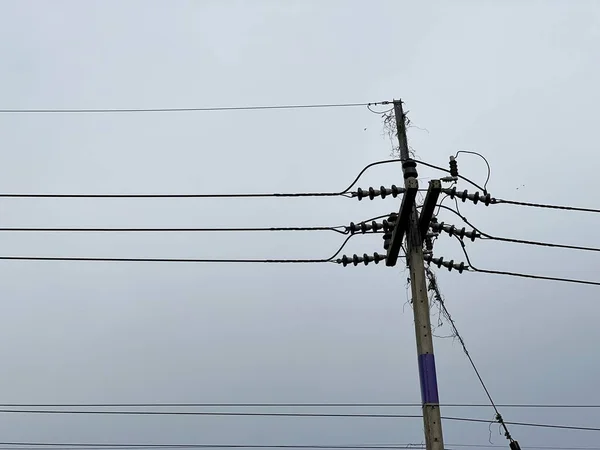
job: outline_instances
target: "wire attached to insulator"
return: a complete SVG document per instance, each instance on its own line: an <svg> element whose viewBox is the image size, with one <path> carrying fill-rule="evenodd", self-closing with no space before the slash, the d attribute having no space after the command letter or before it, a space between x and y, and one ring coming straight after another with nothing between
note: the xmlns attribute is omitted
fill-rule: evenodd
<svg viewBox="0 0 600 450"><path fill-rule="evenodd" d="M386 232L393 230L396 218L397 218L397 213L392 213L388 219L382 221L381 223L374 220L369 223L365 221L357 223L351 222L349 226L345 229L351 234L355 234L359 232L364 234L370 231L374 233L377 233L381 231Z"/></svg>
<svg viewBox="0 0 600 450"><path fill-rule="evenodd" d="M475 204L481 202L485 204L485 206L489 206L490 204L495 202L489 193L482 195L477 191L473 194L469 194L467 189L461 192L457 191L456 187L451 188L445 188L441 191L452 199L457 198L461 199L464 203L467 199L471 201Z"/></svg>
<svg viewBox="0 0 600 450"><path fill-rule="evenodd" d="M434 222L432 221L430 226L433 231L443 231L451 236L457 236L462 239L466 237L473 241L477 238L481 238L481 234L475 231L467 231L465 227L460 229L452 225L447 225L443 222Z"/></svg>
<svg viewBox="0 0 600 450"><path fill-rule="evenodd" d="M345 267L351 264L356 266L362 262L365 266L372 262L373 262L377 265L380 261L385 260L385 256L376 252L371 256L365 253L362 257L355 254L351 257L344 255L340 258L336 260L336 263L341 264Z"/></svg>
<svg viewBox="0 0 600 450"><path fill-rule="evenodd" d="M435 258L431 255L424 255L425 262L429 262L435 265L439 268L443 266L449 270L449 271L456 270L460 273L466 270L469 270L469 267L463 262L457 264L452 260L448 261L444 261L444 257Z"/></svg>
<svg viewBox="0 0 600 450"><path fill-rule="evenodd" d="M382 185L379 189L375 189L372 187L367 188L369 189L363 190L362 188L358 188L356 192L352 192L351 196L356 198L360 201L364 198L369 198L371 201L377 197L381 197L383 199L390 195L395 198L399 195L405 193L405 188L400 188L393 184L390 189Z"/></svg>

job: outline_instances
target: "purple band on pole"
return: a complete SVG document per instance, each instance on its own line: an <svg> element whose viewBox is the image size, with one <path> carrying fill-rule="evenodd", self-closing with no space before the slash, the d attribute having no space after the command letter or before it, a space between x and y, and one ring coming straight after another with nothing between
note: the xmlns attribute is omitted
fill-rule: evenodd
<svg viewBox="0 0 600 450"><path fill-rule="evenodd" d="M423 354L418 357L419 372L421 386L422 404L439 404L439 400L434 355L432 354Z"/></svg>

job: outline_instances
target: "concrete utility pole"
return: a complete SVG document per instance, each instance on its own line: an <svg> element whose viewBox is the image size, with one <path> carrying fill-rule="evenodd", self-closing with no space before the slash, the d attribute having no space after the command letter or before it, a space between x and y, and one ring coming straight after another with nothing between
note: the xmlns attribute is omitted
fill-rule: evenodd
<svg viewBox="0 0 600 450"><path fill-rule="evenodd" d="M406 232L406 255L410 274L420 381L426 446L426 450L444 450L441 419L430 317L430 309L425 274L423 250L423 240L427 231L441 187L440 182L436 180L430 184L420 219L414 199L418 185L416 179L417 175L415 163L410 158L406 134L405 118L401 101L397 99L394 103L394 108L399 146L407 192L413 192L412 201L403 202L390 243L390 248L395 249L400 247L404 231ZM386 261L386 265L395 265L395 259ZM401 220L403 213L408 219L404 225Z"/></svg>

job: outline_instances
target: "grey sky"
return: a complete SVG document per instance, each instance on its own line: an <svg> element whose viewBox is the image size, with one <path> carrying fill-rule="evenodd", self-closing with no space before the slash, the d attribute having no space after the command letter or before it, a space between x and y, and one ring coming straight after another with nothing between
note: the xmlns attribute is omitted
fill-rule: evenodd
<svg viewBox="0 0 600 450"><path fill-rule="evenodd" d="M410 129L410 142L421 159L446 166L449 154L463 148L484 153L492 165L491 193L498 197L565 204L599 206L595 192L600 29L600 5L594 1L414 2L388 1L11 1L0 1L0 104L2 108L103 108L219 106L376 101L402 97L417 128ZM0 359L2 366L0 402L419 402L412 312L406 304L406 275L401 268L331 266L203 265L1 262ZM389 157L390 147L378 115L359 109L104 115L0 115L0 192L95 193L169 193L334 190L344 188L367 163ZM600 403L595 383L600 376L597 288L440 271L439 282L449 307L497 403ZM422 442L420 419L362 419L37 416L2 415L2 441L344 444ZM1 226L251 226L340 225L397 210L398 200L363 202L341 199L196 200L69 200L3 199L0 203ZM0 254L159 257L249 257L316 258L329 256L341 243L334 233L271 233L256 235L124 235L0 234ZM461 207L468 218L490 234L598 246L594 215L468 204ZM599 280L595 255L479 241L469 247L474 262L482 267ZM484 396L457 342L435 341L441 402L485 402ZM597 433L511 428L521 445L593 445ZM600 426L597 412L505 410L505 420ZM488 425L447 422L444 428L447 443L488 443ZM362 179L360 187L401 184L400 166L375 168ZM486 167L476 157L460 156L460 172L482 182ZM346 253L381 251L380 237L352 240ZM435 253L462 261L460 248L449 239L439 239ZM445 409L444 415L493 418L491 409ZM424 180L439 174L420 168ZM494 443L506 445L493 426Z"/></svg>

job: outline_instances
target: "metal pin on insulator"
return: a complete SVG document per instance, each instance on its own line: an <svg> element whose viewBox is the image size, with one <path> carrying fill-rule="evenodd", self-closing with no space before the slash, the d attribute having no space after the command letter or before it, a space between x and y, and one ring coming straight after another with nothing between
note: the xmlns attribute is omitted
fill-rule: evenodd
<svg viewBox="0 0 600 450"><path fill-rule="evenodd" d="M465 265L464 262L459 263L455 263L454 260L444 261L444 257L435 258L431 255L424 255L425 261L430 262L440 268L443 266L450 271L454 269L461 273L465 270L468 270L468 266Z"/></svg>
<svg viewBox="0 0 600 450"><path fill-rule="evenodd" d="M467 231L465 227L461 229L456 228L454 225L447 225L443 222L437 223L431 222L431 229L434 231L442 231L447 233L451 236L457 236L462 239L466 237L472 240L470 241L475 241L475 239L480 237L480 234L475 231Z"/></svg>
<svg viewBox="0 0 600 450"><path fill-rule="evenodd" d="M473 194L468 194L468 190L465 189L464 191L460 192L456 190L456 187L450 188L442 189L442 192L448 195L451 199L458 198L465 202L466 200L470 200L475 204L481 202L485 204L485 206L489 206L489 204L493 202L491 195L488 193L481 195L478 191Z"/></svg>

